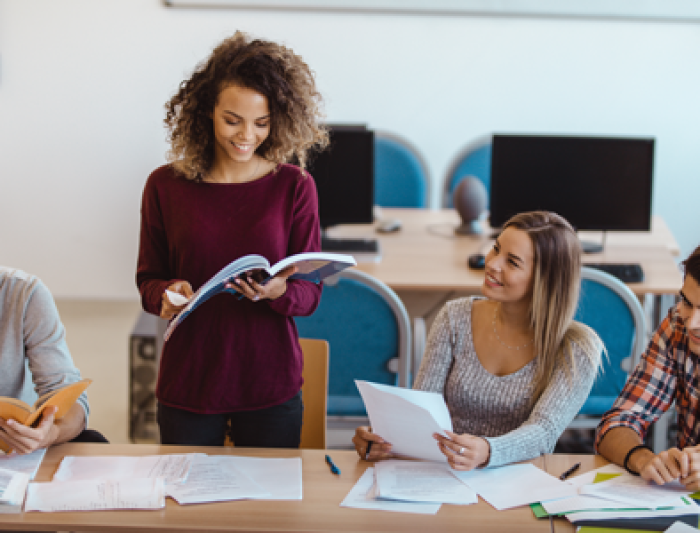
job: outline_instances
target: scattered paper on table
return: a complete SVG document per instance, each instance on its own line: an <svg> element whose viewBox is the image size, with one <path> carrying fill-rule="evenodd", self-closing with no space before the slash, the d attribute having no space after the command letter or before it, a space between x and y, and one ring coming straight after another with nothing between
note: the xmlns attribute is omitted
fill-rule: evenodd
<svg viewBox="0 0 700 533"><path fill-rule="evenodd" d="M202 454L166 454L168 455L140 456L65 456L52 480L57 481L104 480L117 480L133 478L153 478L160 477L164 479L166 484L174 484L183 482L186 478L195 457Z"/></svg>
<svg viewBox="0 0 700 533"><path fill-rule="evenodd" d="M301 500L303 496L302 475L302 465L301 458L268 458L233 456L219 456L220 464L231 464L241 472L246 475L265 490L270 496L251 498L252 499L289 500Z"/></svg>
<svg viewBox="0 0 700 533"><path fill-rule="evenodd" d="M132 509L159 509L165 507L165 488L163 478L140 478L136 479L108 480L89 480L41 483L30 483L28 488L25 506L25 511L53 512L66 511L86 511Z"/></svg>
<svg viewBox="0 0 700 533"><path fill-rule="evenodd" d="M181 504L190 504L256 498L266 498L272 496L248 476L244 474L230 462L220 461L220 456L200 456L195 459L193 463L186 481L182 484L170 485L166 486L166 494Z"/></svg>
<svg viewBox="0 0 700 533"><path fill-rule="evenodd" d="M419 502L446 503L458 505L466 505L478 502L477 494L470 488L451 474L450 465L439 463L396 460L379 461L375 466L375 478L378 497L385 499Z"/></svg>
<svg viewBox="0 0 700 533"><path fill-rule="evenodd" d="M655 508L677 503L679 497L686 496L694 492L689 490L678 481L674 481L663 485L657 485L653 482L649 482L640 477L625 474L603 482L585 485L579 488L580 493L604 498L628 504L635 508Z"/></svg>
<svg viewBox="0 0 700 533"><path fill-rule="evenodd" d="M576 487L566 483L546 473L532 464L517 464L500 467L480 469L465 472L452 470L452 474L470 487L479 495L496 509L501 510L557 498L562 498L578 494Z"/></svg>
<svg viewBox="0 0 700 533"><path fill-rule="evenodd" d="M17 472L21 472L29 475L30 479L34 479L37 472L46 453L47 449L45 448L41 448L29 454L18 454L14 452L10 454L4 454L0 455L0 468Z"/></svg>
<svg viewBox="0 0 700 533"><path fill-rule="evenodd" d="M436 514L440 508L441 504L429 503L406 502L376 499L372 490L374 482L374 468L371 467L366 469L363 474L339 506L344 507L371 510L377 510L423 514Z"/></svg>

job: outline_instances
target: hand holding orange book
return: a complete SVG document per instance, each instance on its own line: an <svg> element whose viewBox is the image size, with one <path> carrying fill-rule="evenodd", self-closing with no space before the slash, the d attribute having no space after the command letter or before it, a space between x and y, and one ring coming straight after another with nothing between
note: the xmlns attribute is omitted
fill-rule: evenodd
<svg viewBox="0 0 700 533"><path fill-rule="evenodd" d="M7 420L15 420L27 426L33 427L39 424L43 412L47 407L55 406L59 409L54 416L55 421L61 419L70 409L80 396L93 381L90 379L84 379L42 395L32 406L18 399L6 397L0 397L0 418ZM7 453L10 448L0 439L0 448Z"/></svg>

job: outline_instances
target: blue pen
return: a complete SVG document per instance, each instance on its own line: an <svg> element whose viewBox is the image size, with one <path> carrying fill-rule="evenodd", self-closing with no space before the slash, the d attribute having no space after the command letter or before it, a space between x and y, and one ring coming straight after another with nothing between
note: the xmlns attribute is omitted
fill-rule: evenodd
<svg viewBox="0 0 700 533"><path fill-rule="evenodd" d="M330 468L330 469L333 474L340 475L340 470L333 462L329 455L325 455L325 459Z"/></svg>

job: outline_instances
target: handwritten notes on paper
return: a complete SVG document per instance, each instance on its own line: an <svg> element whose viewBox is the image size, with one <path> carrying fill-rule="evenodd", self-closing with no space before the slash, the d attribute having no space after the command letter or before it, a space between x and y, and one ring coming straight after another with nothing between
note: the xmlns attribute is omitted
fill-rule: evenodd
<svg viewBox="0 0 700 533"><path fill-rule="evenodd" d="M25 511L53 512L66 511L87 511L125 509L159 509L165 507L165 489L163 478L139 478L137 479L107 480L89 480L42 483L31 483L27 492L27 499L25 505Z"/></svg>
<svg viewBox="0 0 700 533"><path fill-rule="evenodd" d="M375 476L378 498L418 502L447 503L458 505L466 505L478 502L478 496L473 490L451 474L451 468L446 464L439 463L393 460L387 460L375 464Z"/></svg>
<svg viewBox="0 0 700 533"><path fill-rule="evenodd" d="M175 484L182 483L186 478L195 457L203 454L171 454L163 455L134 457L128 456L84 456L78 457L68 456L63 459L54 477L54 481L72 481L102 479L117 480L135 478L163 478L166 484Z"/></svg>

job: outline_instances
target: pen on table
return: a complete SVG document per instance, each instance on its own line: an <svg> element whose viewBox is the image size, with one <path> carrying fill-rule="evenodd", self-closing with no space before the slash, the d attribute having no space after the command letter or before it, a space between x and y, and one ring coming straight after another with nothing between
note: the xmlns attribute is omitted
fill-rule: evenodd
<svg viewBox="0 0 700 533"><path fill-rule="evenodd" d="M580 466L582 464L579 462L575 464L570 468L560 475L559 479L563 481L576 471Z"/></svg>
<svg viewBox="0 0 700 533"><path fill-rule="evenodd" d="M340 470L333 462L330 456L329 455L325 455L325 459L329 466L332 473L338 475L340 475Z"/></svg>

